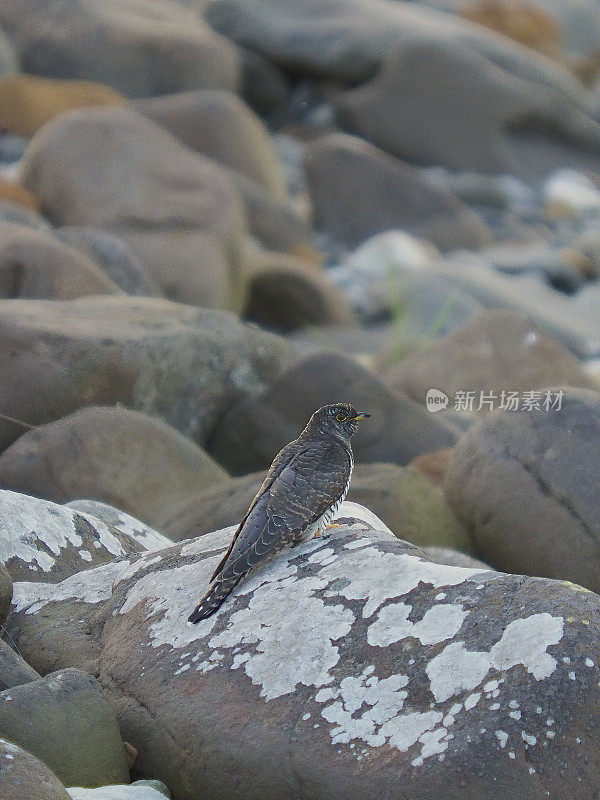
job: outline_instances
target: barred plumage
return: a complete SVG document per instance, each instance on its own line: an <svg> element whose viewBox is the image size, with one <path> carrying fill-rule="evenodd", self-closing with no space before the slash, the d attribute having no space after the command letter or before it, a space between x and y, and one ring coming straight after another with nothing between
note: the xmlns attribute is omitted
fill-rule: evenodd
<svg viewBox="0 0 600 800"><path fill-rule="evenodd" d="M353 457L350 442L360 419L371 416L365 412L358 412L347 404L337 404L323 407L316 411L299 437L281 450L274 460L264 482L239 526L228 549L211 578L212 586L189 618L190 622L196 623L214 614L241 580L255 567L282 549L322 532L343 500L349 487L353 465Z"/></svg>

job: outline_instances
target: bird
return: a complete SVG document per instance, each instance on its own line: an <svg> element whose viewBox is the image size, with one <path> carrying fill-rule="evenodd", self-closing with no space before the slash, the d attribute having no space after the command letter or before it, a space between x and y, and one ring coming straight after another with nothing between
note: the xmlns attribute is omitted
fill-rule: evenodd
<svg viewBox="0 0 600 800"><path fill-rule="evenodd" d="M266 561L282 549L323 534L346 496L350 484L354 463L351 440L361 420L370 417L369 413L356 410L350 405L343 402L324 406L315 411L299 437L285 446L274 459L263 483L234 534L231 544L210 579L210 588L187 620L194 624L216 613L238 584L258 565Z"/></svg>

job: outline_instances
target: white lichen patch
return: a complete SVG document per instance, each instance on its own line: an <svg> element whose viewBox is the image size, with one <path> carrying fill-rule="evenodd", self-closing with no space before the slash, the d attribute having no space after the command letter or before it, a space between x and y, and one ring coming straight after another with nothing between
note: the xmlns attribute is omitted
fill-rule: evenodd
<svg viewBox="0 0 600 800"><path fill-rule="evenodd" d="M387 605L380 611L376 622L369 626L367 633L367 640L370 645L384 647L410 636L417 638L424 645L436 644L454 637L460 629L468 613L460 606L449 604L438 604L429 609L420 621L414 623L408 620L408 616L412 610L411 606L401 603Z"/></svg>
<svg viewBox="0 0 600 800"><path fill-rule="evenodd" d="M112 525L117 530L135 541L148 551L160 550L173 545L172 541L162 534L125 512L101 501L85 500L75 500L64 505L69 508Z"/></svg>
<svg viewBox="0 0 600 800"><path fill-rule="evenodd" d="M48 604L65 600L75 600L86 603L95 604L110 599L115 582L119 580L130 566L130 561L125 560L114 562L76 574L57 584L52 584L33 582L18 582L14 584L12 605L15 612L23 611L28 614L33 614Z"/></svg>
<svg viewBox="0 0 600 800"><path fill-rule="evenodd" d="M335 515L334 519L347 519L356 520L363 523L375 533L377 538L381 538L382 533L390 536L396 538L393 533L373 512L361 505L350 501L344 501Z"/></svg>
<svg viewBox="0 0 600 800"><path fill-rule="evenodd" d="M125 552L118 538L114 536L103 522L93 517L47 501L34 498L2 489L0 493L0 561L6 562L10 559L16 558L31 565L35 569L47 572L53 568L61 551L69 545L79 550L81 560L90 560L81 555L91 543L85 543L76 530L75 519L76 512L90 524L97 537L94 544L104 548L114 556L123 556Z"/></svg>

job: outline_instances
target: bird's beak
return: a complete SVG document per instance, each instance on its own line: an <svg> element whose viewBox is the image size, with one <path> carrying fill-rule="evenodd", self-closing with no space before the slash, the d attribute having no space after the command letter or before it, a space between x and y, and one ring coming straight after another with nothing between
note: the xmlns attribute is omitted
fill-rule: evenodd
<svg viewBox="0 0 600 800"><path fill-rule="evenodd" d="M354 419L355 421L359 421L363 419L370 418L371 414L367 412L361 411L362 412L357 412L357 413Z"/></svg>

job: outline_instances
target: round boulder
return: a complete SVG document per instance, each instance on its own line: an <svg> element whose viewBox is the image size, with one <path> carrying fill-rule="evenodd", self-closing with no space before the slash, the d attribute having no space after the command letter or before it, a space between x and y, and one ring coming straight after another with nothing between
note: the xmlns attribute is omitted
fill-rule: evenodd
<svg viewBox="0 0 600 800"><path fill-rule="evenodd" d="M472 533L478 553L487 561L497 567L508 571L565 579L600 592L600 410L600 394L592 391L565 390L561 408L495 412L470 429L458 442L445 478L445 496L457 515Z"/></svg>
<svg viewBox="0 0 600 800"><path fill-rule="evenodd" d="M17 745L0 737L0 794L4 800L72 800L61 782L49 768L34 756Z"/></svg>

